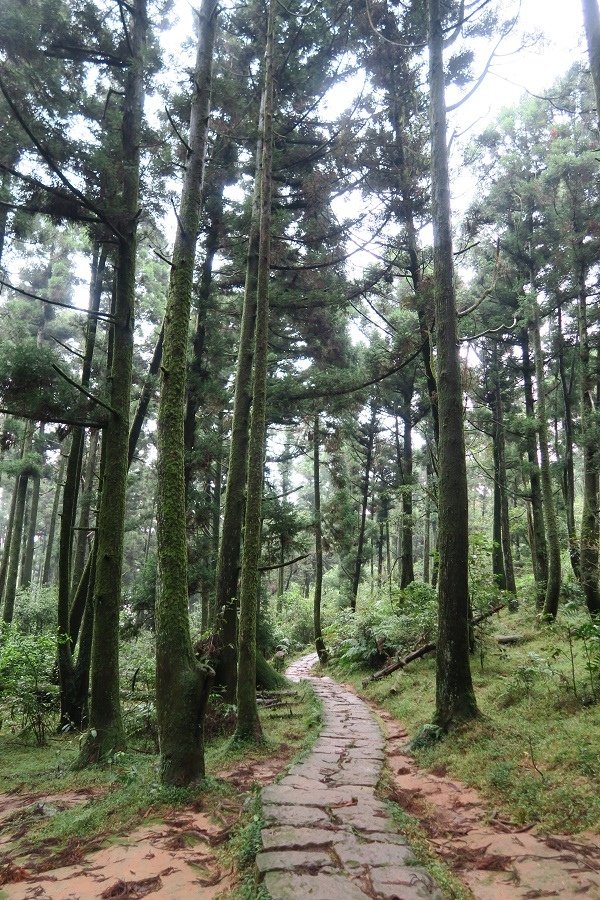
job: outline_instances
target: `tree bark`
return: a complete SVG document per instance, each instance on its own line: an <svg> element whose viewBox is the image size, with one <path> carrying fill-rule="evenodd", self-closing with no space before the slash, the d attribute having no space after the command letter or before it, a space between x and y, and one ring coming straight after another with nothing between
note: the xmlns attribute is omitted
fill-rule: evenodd
<svg viewBox="0 0 600 900"><path fill-rule="evenodd" d="M441 0L428 0L429 26L429 80L432 158L432 182L434 249L434 294L436 319L437 373L440 438L439 447L438 516L439 542L438 633L436 667L436 724L445 729L460 721L478 715L469 663L468 522L467 482L463 422L463 403L456 314L448 160Z"/></svg>
<svg viewBox="0 0 600 900"><path fill-rule="evenodd" d="M237 604L242 528L244 516L244 496L251 401L251 386L257 304L257 286L259 254L261 190L259 174L262 166L265 95L263 91L259 116L255 169L255 179L248 247L246 276L236 371L234 402L222 530L217 566L216 609L216 625L218 652L215 668L215 684L222 689L225 701L235 702L237 680Z"/></svg>
<svg viewBox="0 0 600 900"><path fill-rule="evenodd" d="M11 536L9 560L4 601L3 618L4 623L11 623L13 619L18 577L22 537L24 522L28 482L31 472L25 468L18 477L14 518Z"/></svg>
<svg viewBox="0 0 600 900"><path fill-rule="evenodd" d="M580 567L581 583L589 613L596 617L600 612L600 592L598 584L599 572L599 464L600 444L597 433L597 425L594 419L594 395L595 381L590 364L590 352L587 315L586 267L581 264L578 275L578 314L580 371L582 403L581 412L581 425L583 444L583 504L581 524L580 553Z"/></svg>
<svg viewBox="0 0 600 900"><path fill-rule="evenodd" d="M577 538L575 522L575 485L573 439L573 420L571 391L565 368L564 349L564 338L562 328L562 310L559 303L557 314L558 326L557 340L558 344L558 367L563 397L565 457L563 467L563 494L565 503L569 544L569 556L575 577L579 580L580 576L579 542Z"/></svg>
<svg viewBox="0 0 600 900"><path fill-rule="evenodd" d="M560 548L550 464L544 365L543 359L537 298L534 293L532 300L532 320L531 327L533 336L537 392L537 418L540 454L540 470L548 555L548 577L543 609L543 616L554 620L557 614L561 581L561 571ZM532 277L532 288L535 292L534 281Z"/></svg>
<svg viewBox="0 0 600 900"><path fill-rule="evenodd" d="M597 0L582 0L583 13L590 67L591 72L594 85L598 123L600 128L600 13Z"/></svg>
<svg viewBox="0 0 600 900"><path fill-rule="evenodd" d="M368 506L369 488L370 477L372 466L374 441L377 415L377 405L372 399L371 404L371 417L368 427L366 447L365 469L362 484L362 499L360 513L357 548L352 585L351 602L352 613L356 611L357 598L363 561L364 544L366 529L366 518Z"/></svg>
<svg viewBox="0 0 600 900"><path fill-rule="evenodd" d="M260 580L259 565L266 423L266 399L268 351L270 251L271 227L274 78L274 49L277 0L270 0L264 61L264 107L262 153L260 176L260 229L252 403L252 410L248 444L248 462L240 592L237 687L237 721L234 740L238 742L254 742L263 740L256 699L256 631Z"/></svg>
<svg viewBox="0 0 600 900"><path fill-rule="evenodd" d="M129 433L129 412L132 374L137 228L139 210L140 155L144 98L144 54L148 29L146 0L137 0L127 6L131 19L129 39L131 58L125 80L122 127L122 157L123 163L121 217L117 254L117 273L115 293L110 401L113 411L104 429L105 468L110 477L104 478L97 523L96 574L94 589L94 622L91 664L89 729L79 758L82 764L93 762L124 746L125 740L122 721L119 691L119 623Z"/></svg>
<svg viewBox="0 0 600 900"><path fill-rule="evenodd" d="M217 14L217 0L204 0L199 12L200 28L194 76L195 91L192 101L187 165L182 189L165 316L164 346L157 433L157 526L158 586L156 610L156 700L162 781L172 785L186 785L204 777L203 727L210 681L208 668L199 666L192 647L188 609L188 568L186 523L184 426L186 402L187 356L195 256L199 225L212 79L212 66Z"/></svg>
<svg viewBox="0 0 600 900"><path fill-rule="evenodd" d="M49 525L41 583L46 586L51 580L55 534L58 520L58 513L67 459L67 454L63 453L61 448L60 459L54 496Z"/></svg>
<svg viewBox="0 0 600 900"><path fill-rule="evenodd" d="M531 528L530 541L533 571L536 584L537 605L540 610L543 605L548 577L548 557L541 486L540 470L538 461L537 438L535 423L536 419L533 390L532 369L530 357L528 330L521 332L520 344L522 353L524 386L525 409L528 422L527 427L526 440L531 498Z"/></svg>
<svg viewBox="0 0 600 900"><path fill-rule="evenodd" d="M313 609L313 614L315 638L315 646L320 662L324 664L328 657L322 634L321 619L322 587L323 577L323 546L321 508L320 473L320 423L318 413L314 416L313 433L313 480L314 502L315 542L315 579Z"/></svg>

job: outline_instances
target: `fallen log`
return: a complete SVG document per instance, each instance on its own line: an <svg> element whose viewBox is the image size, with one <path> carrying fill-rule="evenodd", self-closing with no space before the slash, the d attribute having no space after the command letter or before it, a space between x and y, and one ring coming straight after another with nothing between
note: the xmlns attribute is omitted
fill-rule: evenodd
<svg viewBox="0 0 600 900"><path fill-rule="evenodd" d="M436 649L436 642L430 642L423 645L402 658L397 659L372 675L368 678L363 680L363 687L372 682L381 679L398 670L403 668L411 662L424 656ZM496 607L482 614L471 620L470 626L476 626L486 619L505 608L506 604L501 604Z"/></svg>

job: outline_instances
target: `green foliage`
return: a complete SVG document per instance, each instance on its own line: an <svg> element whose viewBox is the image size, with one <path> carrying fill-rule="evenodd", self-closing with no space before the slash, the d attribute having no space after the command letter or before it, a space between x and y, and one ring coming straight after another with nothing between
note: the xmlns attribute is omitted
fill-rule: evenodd
<svg viewBox="0 0 600 900"><path fill-rule="evenodd" d="M360 665L375 667L394 654L403 654L434 638L437 625L437 603L435 591L428 585L415 582L403 590L394 587L391 605L389 596L377 598L366 610L361 610L354 615L348 610L339 610L330 629L326 630L327 640L332 649L332 659L345 667Z"/></svg>
<svg viewBox="0 0 600 900"><path fill-rule="evenodd" d="M535 652L531 651L523 662L515 668L507 682L505 690L501 692L498 698L500 703L507 707L519 702L525 697L530 704L534 686L539 683L555 677L555 672L548 659Z"/></svg>
<svg viewBox="0 0 600 900"><path fill-rule="evenodd" d="M46 742L46 733L51 720L57 713L57 691L51 682L56 656L56 640L46 634L26 634L14 625L8 626L4 625L0 637L0 703L13 727L18 723L22 733L32 732L38 745L43 746Z"/></svg>
<svg viewBox="0 0 600 900"><path fill-rule="evenodd" d="M38 346L34 338L26 338L17 342L11 339L0 341L0 405L9 409L15 414L44 418L55 416L59 421L69 412L76 417L82 406L82 395L72 386L59 376L52 365L58 361L54 354L48 347Z"/></svg>
<svg viewBox="0 0 600 900"><path fill-rule="evenodd" d="M40 635L55 628L57 623L57 594L55 586L41 585L33 585L19 592L15 605L15 623L23 633Z"/></svg>
<svg viewBox="0 0 600 900"><path fill-rule="evenodd" d="M289 590L283 594L280 600L282 611L281 619L274 628L273 635L277 647L286 639L292 650L299 650L309 646L314 642L314 635L313 602L311 598L304 597L297 585L291 585Z"/></svg>

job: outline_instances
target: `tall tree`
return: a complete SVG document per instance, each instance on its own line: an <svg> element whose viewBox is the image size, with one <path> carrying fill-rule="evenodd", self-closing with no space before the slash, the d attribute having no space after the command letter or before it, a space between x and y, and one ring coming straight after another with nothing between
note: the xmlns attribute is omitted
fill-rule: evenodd
<svg viewBox="0 0 600 900"><path fill-rule="evenodd" d="M258 599L260 584L259 565L265 441L269 312L269 295L272 195L274 82L274 56L277 1L270 0L269 6L264 63L264 95L262 146L260 174L260 220L256 293L256 321L253 358L252 409L248 443L248 459L240 595L237 688L237 720L234 741L241 742L262 740L262 733L256 700L256 635Z"/></svg>
<svg viewBox="0 0 600 900"><path fill-rule="evenodd" d="M199 37L193 81L194 91L191 108L187 158L171 267L165 321L161 389L158 417L157 502L158 594L155 614L157 675L156 697L162 780L169 784L187 784L204 776L203 725L210 681L208 667L200 665L195 656L190 634L188 614L187 538L185 523L185 463L184 430L186 403L187 358L195 255L199 226L211 94L212 68L218 0L203 0L198 16Z"/></svg>
<svg viewBox="0 0 600 900"><path fill-rule="evenodd" d="M461 720L471 718L477 714L469 662L468 523L467 483L463 423L463 402L458 344L451 219L443 47L444 36L441 0L428 0L429 28L429 81L431 128L434 247L434 298L435 302L439 428L439 459L438 504L439 552L438 599L439 604L436 664L436 723L445 729Z"/></svg>
<svg viewBox="0 0 600 900"><path fill-rule="evenodd" d="M129 63L124 85L121 140L121 189L117 246L110 393L111 412L103 433L103 448L105 471L97 520L96 571L94 589L94 630L92 656L89 728L81 755L81 762L94 762L125 744L119 693L119 615L120 611L126 486L128 466L129 414L132 374L137 234L139 210L140 164L144 99L145 51L149 29L146 0L136 0L123 11L131 24L125 24L128 36Z"/></svg>

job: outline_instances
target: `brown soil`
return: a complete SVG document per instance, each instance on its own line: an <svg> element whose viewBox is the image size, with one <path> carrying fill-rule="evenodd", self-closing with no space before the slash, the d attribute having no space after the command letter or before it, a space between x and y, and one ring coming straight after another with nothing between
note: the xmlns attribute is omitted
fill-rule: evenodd
<svg viewBox="0 0 600 900"><path fill-rule="evenodd" d="M202 810L202 797L191 808L173 812L160 823L140 827L127 835L82 841L75 839L59 850L48 841L13 862L7 852L0 864L0 881L2 896L8 900L80 900L90 898L137 898L149 895L167 900L187 900L191 897L213 898L230 896L236 881L236 871L221 864L217 848L228 840L239 818L248 793L255 784L262 785L271 782L288 763L291 751L287 748L280 749L277 759L245 762L218 774L237 787L236 796L220 802L218 811L210 814ZM33 815L51 815L56 811L81 803L91 802L102 791L87 789L42 796L16 794L0 795L0 849L24 834L25 823Z"/></svg>
<svg viewBox="0 0 600 900"><path fill-rule="evenodd" d="M477 791L449 777L443 769L429 773L419 769L414 760L405 750L409 735L390 714L371 704L378 711L387 732L387 758L394 787L392 799L420 820L427 832L432 846L479 900L512 900L518 898L559 897L563 900L570 898L600 898L600 849L597 835L550 836L537 833L534 826L519 827L503 819L487 806Z"/></svg>

